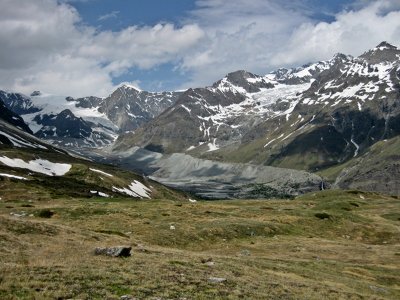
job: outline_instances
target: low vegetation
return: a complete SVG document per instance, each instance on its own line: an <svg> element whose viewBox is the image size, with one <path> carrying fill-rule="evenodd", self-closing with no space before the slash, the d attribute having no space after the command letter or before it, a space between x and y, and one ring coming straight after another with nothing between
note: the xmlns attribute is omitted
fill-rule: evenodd
<svg viewBox="0 0 400 300"><path fill-rule="evenodd" d="M399 198L355 191L326 191L309 194L291 200L211 201L191 202L183 197L175 200L134 200L122 197L106 198L95 197L83 198L43 196L41 189L24 190L17 182L12 194L4 180L0 185L0 299L118 299L127 294L133 299L391 299L400 299L400 227L399 214L400 202ZM133 246L131 257L117 258L93 255L94 248L119 245Z"/></svg>

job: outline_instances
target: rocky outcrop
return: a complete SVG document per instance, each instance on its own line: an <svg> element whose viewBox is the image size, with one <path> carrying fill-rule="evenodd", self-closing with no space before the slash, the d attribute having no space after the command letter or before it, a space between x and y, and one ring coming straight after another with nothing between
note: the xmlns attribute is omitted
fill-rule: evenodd
<svg viewBox="0 0 400 300"><path fill-rule="evenodd" d="M127 257L131 256L130 250L131 252L132 247L124 246L118 246L116 247L109 247L101 248L99 247L95 248L94 253L96 255L102 255L114 257Z"/></svg>

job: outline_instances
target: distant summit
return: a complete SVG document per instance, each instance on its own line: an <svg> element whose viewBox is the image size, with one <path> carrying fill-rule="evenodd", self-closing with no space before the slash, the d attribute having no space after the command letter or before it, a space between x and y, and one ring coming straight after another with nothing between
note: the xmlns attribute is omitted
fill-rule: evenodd
<svg viewBox="0 0 400 300"><path fill-rule="evenodd" d="M388 43L389 42L384 41L382 42L377 46L376 47L375 49L383 50L387 49L391 49L393 50L397 49L397 47Z"/></svg>
<svg viewBox="0 0 400 300"><path fill-rule="evenodd" d="M384 41L374 48L366 52L359 57L360 58L364 60L370 64L378 64L384 62L394 62L400 59L400 51L397 47L390 44Z"/></svg>
<svg viewBox="0 0 400 300"><path fill-rule="evenodd" d="M31 97L38 96L39 96L43 94L39 91L33 91L30 95Z"/></svg>

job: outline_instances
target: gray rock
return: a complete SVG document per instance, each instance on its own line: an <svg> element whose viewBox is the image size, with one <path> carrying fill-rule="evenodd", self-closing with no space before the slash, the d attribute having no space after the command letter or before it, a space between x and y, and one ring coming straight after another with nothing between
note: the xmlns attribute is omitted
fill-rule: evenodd
<svg viewBox="0 0 400 300"><path fill-rule="evenodd" d="M225 278L213 277L209 277L208 280L211 283L222 283L227 281L227 279Z"/></svg>
<svg viewBox="0 0 400 300"><path fill-rule="evenodd" d="M95 252L94 250L95 255L104 255L114 257L127 257L131 256L130 250L131 252L132 247L122 246L117 246L115 247L107 247L103 248L99 247L95 248Z"/></svg>

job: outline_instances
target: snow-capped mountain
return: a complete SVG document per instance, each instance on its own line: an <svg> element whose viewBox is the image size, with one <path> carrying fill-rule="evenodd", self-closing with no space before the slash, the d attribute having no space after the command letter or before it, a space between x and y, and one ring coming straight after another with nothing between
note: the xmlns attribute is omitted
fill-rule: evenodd
<svg viewBox="0 0 400 300"><path fill-rule="evenodd" d="M8 108L22 117L36 136L47 140L57 145L76 148L83 147L95 147L107 145L113 142L121 131L134 130L159 114L166 108L174 103L181 92L174 92L152 93L141 91L128 85L122 85L106 98L93 97L93 96L74 99L70 97L47 95L36 91L29 96L17 93L8 93L0 90L0 97Z"/></svg>
<svg viewBox="0 0 400 300"><path fill-rule="evenodd" d="M10 147L19 148L44 149L47 150L54 148L44 143L39 139L31 135L33 133L21 117L7 108L4 104L2 100L0 100L0 145L2 149Z"/></svg>
<svg viewBox="0 0 400 300"><path fill-rule="evenodd" d="M26 132L31 133L33 132L30 129L21 117L17 114L7 108L2 100L0 98L0 119L4 122L8 123Z"/></svg>
<svg viewBox="0 0 400 300"><path fill-rule="evenodd" d="M156 93L138 90L137 88L129 85L122 85L111 94L98 104L97 109L99 112L104 114L119 128L120 132L135 130L152 119L160 114L166 109L174 104L182 92L164 92Z"/></svg>
<svg viewBox="0 0 400 300"><path fill-rule="evenodd" d="M264 76L260 76L241 70L229 74L209 87L203 88L190 89L181 95L176 103L158 117L141 128L134 134L128 134L117 142L118 148L120 140L124 145L126 140L133 140L125 144L131 143L150 149L157 149L168 153L177 152L202 153L233 145L239 145L244 136L264 120L290 114L299 101L298 94L310 88L312 80L322 72L336 64L338 60L351 59L339 54L329 61L312 64L294 69L282 69Z"/></svg>
<svg viewBox="0 0 400 300"><path fill-rule="evenodd" d="M175 104L159 116L148 123L134 133L121 135L114 145L115 154L136 145L150 150L166 153L183 152L204 158L235 162L245 162L314 171L319 171L342 164L367 152L371 145L383 140L398 136L400 131L400 49L384 42L356 58L342 54L336 54L331 60L288 70L284 68L261 77L244 71L234 72L207 88L191 89L182 94Z"/></svg>
<svg viewBox="0 0 400 300"><path fill-rule="evenodd" d="M106 98L88 97L76 99L69 97L56 97L36 92L29 97L18 94L0 93L1 98L9 108L20 113L35 134L56 144L73 147L109 145L118 137L109 153L112 160L123 156L137 146L153 152L161 152L167 155L179 152L200 158L225 162L249 163L326 173L333 183L340 172L348 172L339 176L338 185L345 182L347 188L353 186L352 179L345 175L360 171L362 164L357 159L374 152L374 161L379 161L378 143L400 136L400 49L383 41L376 47L357 57L337 54L330 60L291 69L280 69L262 77L245 71L232 72L209 87L192 89L182 92L152 93L141 91L131 86L123 85ZM387 175L386 182L400 174L396 166L384 165L373 174ZM147 160L146 156L136 160L129 156L126 161L133 165ZM351 172L345 171L348 165L353 166ZM391 141L392 148L397 147L397 142ZM381 191L385 191L385 186L381 185ZM389 186L397 186L395 181Z"/></svg>

